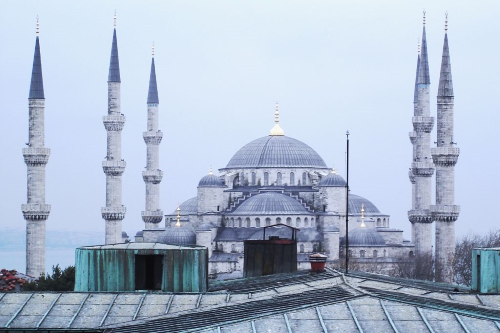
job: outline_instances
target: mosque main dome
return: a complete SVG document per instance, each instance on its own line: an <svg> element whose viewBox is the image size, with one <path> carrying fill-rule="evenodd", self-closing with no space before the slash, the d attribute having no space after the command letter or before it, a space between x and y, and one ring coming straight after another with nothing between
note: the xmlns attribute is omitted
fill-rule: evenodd
<svg viewBox="0 0 500 333"><path fill-rule="evenodd" d="M310 147L306 144L298 140L282 135L271 135L254 140L247 144L236 152L227 165L225 169L248 168L285 167L300 167L323 168L327 168L323 159Z"/></svg>

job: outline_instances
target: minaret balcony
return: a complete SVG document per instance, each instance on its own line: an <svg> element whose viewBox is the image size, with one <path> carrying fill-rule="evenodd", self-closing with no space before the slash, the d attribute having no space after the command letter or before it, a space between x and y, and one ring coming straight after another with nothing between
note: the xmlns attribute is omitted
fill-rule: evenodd
<svg viewBox="0 0 500 333"><path fill-rule="evenodd" d="M440 166L454 166L457 162L460 151L460 149L455 147L438 147L434 148L431 148L431 154L435 165Z"/></svg>
<svg viewBox="0 0 500 333"><path fill-rule="evenodd" d="M410 141L413 145L416 142L417 134L415 131L411 131L413 132L409 132L409 135Z"/></svg>
<svg viewBox="0 0 500 333"><path fill-rule="evenodd" d="M448 222L453 222L457 220L460 212L460 206L458 205L431 205L430 208L431 213L433 218L433 220L437 221Z"/></svg>
<svg viewBox="0 0 500 333"><path fill-rule="evenodd" d="M118 176L122 175L125 170L126 166L126 162L123 160L119 161L115 161L111 160L112 161L103 161L102 164L103 170L106 175L117 176Z"/></svg>
<svg viewBox="0 0 500 333"><path fill-rule="evenodd" d="M433 219L431 214L429 210L421 209L416 209L408 211L408 217L410 222L415 223L432 223Z"/></svg>
<svg viewBox="0 0 500 333"><path fill-rule="evenodd" d="M162 221L163 217L163 211L159 210L154 210L156 211L143 211L141 212L142 220L146 223L159 223Z"/></svg>
<svg viewBox="0 0 500 333"><path fill-rule="evenodd" d="M148 132L143 132L143 137L146 144L151 145L158 145L161 143L163 135L164 134L160 131L155 132L151 131L146 131Z"/></svg>
<svg viewBox="0 0 500 333"><path fill-rule="evenodd" d="M50 154L50 149L48 148L23 148L22 152L23 152L24 159L26 164L31 165L43 165L47 164Z"/></svg>
<svg viewBox="0 0 500 333"><path fill-rule="evenodd" d="M50 213L51 207L51 205L45 204L22 204L21 208L23 215L25 219L26 220L45 221L48 217Z"/></svg>
<svg viewBox="0 0 500 333"><path fill-rule="evenodd" d="M434 117L414 116L413 118L412 116L412 121L414 129L414 131L418 132L422 132L429 133L432 131L434 124Z"/></svg>
<svg viewBox="0 0 500 333"><path fill-rule="evenodd" d="M107 116L103 116L103 124L107 131L121 131L123 128L126 120L125 116L117 115L109 115Z"/></svg>
<svg viewBox="0 0 500 333"><path fill-rule="evenodd" d="M122 206L118 207L102 207L101 210L102 218L105 220L123 220L125 217L126 212L126 208L125 206Z"/></svg>
<svg viewBox="0 0 500 333"><path fill-rule="evenodd" d="M156 184L160 183L162 179L163 175L163 171L159 170L146 170L142 172L142 174L144 182Z"/></svg>
<svg viewBox="0 0 500 333"><path fill-rule="evenodd" d="M413 184L415 184L415 175L414 175L412 170L409 170L408 174L409 176L410 182Z"/></svg>
<svg viewBox="0 0 500 333"><path fill-rule="evenodd" d="M413 175L418 176L429 177L433 175L434 173L434 165L430 162L413 162L412 165L411 170L413 174Z"/></svg>

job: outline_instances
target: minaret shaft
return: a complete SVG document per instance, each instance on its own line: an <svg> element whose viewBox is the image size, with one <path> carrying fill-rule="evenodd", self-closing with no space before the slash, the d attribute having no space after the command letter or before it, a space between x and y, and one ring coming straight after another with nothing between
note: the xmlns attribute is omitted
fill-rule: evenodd
<svg viewBox="0 0 500 333"><path fill-rule="evenodd" d="M121 82L120 78L118 52L116 36L116 30L114 30L108 81L108 115L103 117L104 126L107 132L107 153L106 160L102 162L103 171L106 175L106 206L101 209L102 216L105 221L105 244L111 244L122 243L122 220L125 218L126 208L122 203L122 175L125 170L126 164L121 155L121 132L124 126L126 119L121 113L120 106L120 88Z"/></svg>
<svg viewBox="0 0 500 333"><path fill-rule="evenodd" d="M50 149L44 147L44 122L45 104L42 73L39 40L37 35L29 98L29 137L28 148L23 148L23 154L25 162L27 166L27 203L21 207L26 223L26 274L39 278L40 274L45 272L45 238L46 220L49 216L51 207L45 203L45 167L48 161L50 154Z"/></svg>
<svg viewBox="0 0 500 333"><path fill-rule="evenodd" d="M146 144L146 170L142 173L146 188L145 211L140 212L145 225L145 229L156 229L163 218L163 213L160 208L159 202L160 188L160 183L162 179L163 173L159 168L159 145L161 142L163 134L159 129L159 103L155 70L154 58L152 59L147 106L147 131L143 133L143 137Z"/></svg>

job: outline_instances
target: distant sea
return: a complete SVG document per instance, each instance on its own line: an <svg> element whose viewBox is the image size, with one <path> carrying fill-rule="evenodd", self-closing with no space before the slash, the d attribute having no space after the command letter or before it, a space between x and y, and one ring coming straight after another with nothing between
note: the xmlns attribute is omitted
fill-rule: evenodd
<svg viewBox="0 0 500 333"><path fill-rule="evenodd" d="M75 264L75 249L82 246L104 244L104 235L100 232L78 231L53 231L47 230L46 237L46 267L45 271L52 274L52 267L58 264L62 269ZM10 270L15 268L18 272L25 273L26 268L25 235L25 231L17 229L10 230L8 229L0 232L0 269L4 268Z"/></svg>

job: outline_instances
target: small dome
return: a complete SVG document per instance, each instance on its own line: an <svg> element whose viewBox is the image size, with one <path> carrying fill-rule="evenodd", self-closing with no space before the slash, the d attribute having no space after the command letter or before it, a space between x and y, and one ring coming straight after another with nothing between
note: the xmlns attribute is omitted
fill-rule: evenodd
<svg viewBox="0 0 500 333"><path fill-rule="evenodd" d="M277 215L311 215L311 213L300 203L292 197L279 193L273 192L267 192L265 193L257 194L247 199L235 209L235 211L231 213L227 213L226 215L266 215L270 214Z"/></svg>
<svg viewBox="0 0 500 333"><path fill-rule="evenodd" d="M136 237L143 237L144 232L141 230L142 231L138 231L135 236Z"/></svg>
<svg viewBox="0 0 500 333"><path fill-rule="evenodd" d="M158 243L162 243L164 244L184 246L185 245L196 245L196 234L191 230L187 228L183 227L170 227L165 230L158 239Z"/></svg>
<svg viewBox="0 0 500 333"><path fill-rule="evenodd" d="M331 187L344 187L347 185L345 179L344 181L343 177L336 173L331 173L326 176L322 178L318 185L318 186Z"/></svg>
<svg viewBox="0 0 500 333"><path fill-rule="evenodd" d="M386 244L384 239L374 228L368 228L357 228L349 232L349 246L385 246ZM341 246L345 246L345 237L342 237L340 243Z"/></svg>
<svg viewBox="0 0 500 333"><path fill-rule="evenodd" d="M367 199L357 195L351 194L349 194L349 214L361 214L361 208L363 203L364 205L364 213L367 214L380 214L380 212L376 206L371 202Z"/></svg>
<svg viewBox="0 0 500 333"><path fill-rule="evenodd" d="M198 206L197 197L193 197L180 204L179 209L180 207L180 214L181 216L197 214L198 212ZM175 210L169 215L177 215L177 210Z"/></svg>
<svg viewBox="0 0 500 333"><path fill-rule="evenodd" d="M224 187L224 185L218 176L217 176L213 174L209 174L205 176L199 181L198 187Z"/></svg>
<svg viewBox="0 0 500 333"><path fill-rule="evenodd" d="M196 227L196 231L211 231L212 227L212 225L207 223L202 223L204 224L199 225L197 229Z"/></svg>

